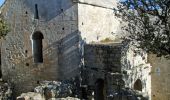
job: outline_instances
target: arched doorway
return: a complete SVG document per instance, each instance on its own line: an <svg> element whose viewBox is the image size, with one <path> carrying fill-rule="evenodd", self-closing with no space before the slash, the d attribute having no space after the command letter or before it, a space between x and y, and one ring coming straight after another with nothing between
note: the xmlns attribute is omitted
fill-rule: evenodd
<svg viewBox="0 0 170 100"><path fill-rule="evenodd" d="M95 100L104 100L104 80L102 79L98 79L95 84L95 91L94 94L95 92L94 98L95 96Z"/></svg>
<svg viewBox="0 0 170 100"><path fill-rule="evenodd" d="M134 84L134 89L140 91L142 91L142 83L140 79L137 79Z"/></svg>
<svg viewBox="0 0 170 100"><path fill-rule="evenodd" d="M43 61L43 55L42 50L43 46L42 43L42 39L44 39L44 38L43 34L39 31L37 31L33 33L32 38L32 46L34 61L34 63L42 63Z"/></svg>

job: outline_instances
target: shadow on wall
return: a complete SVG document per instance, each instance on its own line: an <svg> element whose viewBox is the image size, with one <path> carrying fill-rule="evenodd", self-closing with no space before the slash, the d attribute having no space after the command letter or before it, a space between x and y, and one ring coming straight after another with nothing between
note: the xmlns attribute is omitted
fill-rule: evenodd
<svg viewBox="0 0 170 100"><path fill-rule="evenodd" d="M53 43L43 50L43 63L34 63L33 60L33 56L29 57L25 59L15 66L14 70L10 72L8 72L7 80L8 80L14 84L14 91L16 96L20 95L21 93L26 92L32 91L32 89L39 84L40 81L49 80L53 81L54 80L60 80L76 77L74 76L78 75L79 70L80 58L80 54L78 46L79 46L79 41L81 41L80 34L79 36L79 31L76 31L68 35L60 40Z"/></svg>
<svg viewBox="0 0 170 100"><path fill-rule="evenodd" d="M39 5L38 6L39 15L46 21L48 21L52 19L66 11L68 9L72 7L73 6L74 6L73 2L70 0L49 0L51 1L47 0L25 0L24 3L24 5L25 3L27 7L28 6L33 14L35 13L35 9L33 8L35 8L35 4Z"/></svg>
<svg viewBox="0 0 170 100"><path fill-rule="evenodd" d="M58 58L59 56L58 62L60 67L62 67L60 71L61 71L62 80L63 79L67 79L78 74L79 73L78 70L77 70L80 64L80 59L81 61L80 54L81 54L79 50L79 41L81 41L82 40L80 35L76 33L81 33L77 31L78 32L75 32L71 34L68 35L60 41L59 50L58 48L59 52Z"/></svg>

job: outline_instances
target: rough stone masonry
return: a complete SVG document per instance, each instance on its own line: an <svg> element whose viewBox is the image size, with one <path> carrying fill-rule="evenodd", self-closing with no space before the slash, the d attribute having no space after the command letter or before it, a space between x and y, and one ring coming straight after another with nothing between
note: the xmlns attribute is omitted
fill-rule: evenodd
<svg viewBox="0 0 170 100"><path fill-rule="evenodd" d="M143 92L146 96L150 97L150 75L149 77L150 66L146 63L147 58L145 53L140 50L135 50L135 47L132 47L123 43L114 43L121 36L120 32L119 21L115 17L112 8L116 6L116 0L76 0L7 0L1 8L1 12L10 27L10 31L6 37L2 42L1 51L1 58L2 78L7 81L8 81L14 85L14 95L18 96L22 93L32 91L34 87L38 86L40 81L48 80L51 81L59 81L78 78L82 87L89 88L89 90L93 91L103 82L106 89L104 89L105 93L105 99L108 93L116 93L118 88L125 88L134 89ZM108 38L112 38L112 43L106 43L102 44L99 42ZM123 84L120 87L119 84Z"/></svg>

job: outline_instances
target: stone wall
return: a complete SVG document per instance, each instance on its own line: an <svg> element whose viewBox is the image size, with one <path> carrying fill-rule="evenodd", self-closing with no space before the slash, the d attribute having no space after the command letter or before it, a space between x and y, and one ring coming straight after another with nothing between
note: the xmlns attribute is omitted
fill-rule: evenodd
<svg viewBox="0 0 170 100"><path fill-rule="evenodd" d="M149 92L150 86L148 74L150 70L149 69L146 64L146 59L142 59L143 55L134 56L134 52L135 50L121 44L92 44L94 45L88 44L83 47L84 42L83 39L88 43L93 42L98 42L107 38L110 38L114 40L122 34L118 34L119 28L119 21L115 18L112 7L116 6L116 2L101 0L50 0L50 2L47 0L7 0L5 4L2 6L1 11L8 23L10 27L10 31L6 38L3 42L1 47L2 69L3 79L7 80L14 83L14 87L16 95L20 93L29 91L39 84L39 81L48 80L62 80L72 78L76 76L76 75L80 76L79 69L82 64L85 69L83 73L85 77L83 81L88 81L90 85L94 85L95 81L100 78L104 79L107 74L111 75L120 74L112 78L113 82L118 82L113 79L119 79L124 82L124 86L131 88L134 88L134 84L137 79L140 79L142 82L142 92ZM44 63L34 63L32 53L32 35L35 31L39 31L44 35L43 44L43 55ZM38 4L38 9L39 19L34 19L35 8L35 4ZM105 68L108 72L113 71L113 73L105 73ZM111 86L112 83L107 83ZM83 50L84 52L84 59L83 56Z"/></svg>
<svg viewBox="0 0 170 100"><path fill-rule="evenodd" d="M33 86L36 86L39 81L44 80L61 80L71 78L79 74L79 69L81 57L81 49L82 47L81 42L81 38L86 38L86 42L99 41L108 37L114 38L117 35L113 34L117 31L118 26L118 22L113 15L112 6L115 6L115 2L111 3L110 4L111 0L106 2L104 0L96 1L84 0L86 1L78 0L51 0L50 2L47 0L6 0L5 4L2 6L1 11L8 23L10 27L10 33L7 35L5 40L3 41L1 53L2 61L2 70L4 80L10 80L15 85L15 89L18 91L17 93L30 91ZM39 31L44 35L43 44L43 58L44 62L40 64L33 63L32 41L31 36L35 31ZM34 19L35 11L35 7L36 3L38 5L38 9L39 19ZM21 86L26 84L26 87ZM114 24L110 22L115 22Z"/></svg>
<svg viewBox="0 0 170 100"><path fill-rule="evenodd" d="M121 54L121 49L119 45L119 44L114 45L116 46L111 45L91 44L86 44L84 48L84 65L87 70L89 74L86 75L88 84L90 85L94 85L98 78L99 79L104 79L105 77L105 72L107 75L107 72L105 71L112 72L116 72L120 73L121 71L121 64L120 60Z"/></svg>
<svg viewBox="0 0 170 100"><path fill-rule="evenodd" d="M120 24L118 20L115 16L113 12L113 8L116 7L116 0L83 0L79 0L78 7L78 17L79 15L78 21L79 19L78 24L79 30L81 33L82 38L85 39L87 43L94 42L98 42L107 38L108 38L115 40L118 36L122 35L118 33L118 30L120 30L119 24Z"/></svg>
<svg viewBox="0 0 170 100"><path fill-rule="evenodd" d="M151 66L147 61L147 53L141 49L140 48L136 48L133 43L125 43L125 45L123 45L122 52L121 63L123 76L123 80L125 85L125 88L128 88L140 91L141 92L142 92L144 97L147 97L151 100L151 76L150 74L151 70ZM140 87L141 89L138 88Z"/></svg>
<svg viewBox="0 0 170 100"><path fill-rule="evenodd" d="M17 95L22 92L31 91L32 88L37 85L38 82L42 80L60 80L66 77L65 75L70 76L66 78L72 77L76 74L69 74L72 73L77 73L76 69L79 65L79 51L78 53L79 35L77 21L78 17L77 10L77 4L72 2L71 0L50 0L50 2L47 0L7 0L5 4L2 6L1 11L8 23L10 27L10 31L5 40L3 41L1 49L2 67L3 79L8 80L14 83L15 88L15 92ZM31 35L36 31L40 31L44 35L43 44L43 56L44 62L37 64L33 62L32 51L32 44ZM35 7L36 3L38 6L39 21L34 19ZM66 61L68 63L62 63Z"/></svg>
<svg viewBox="0 0 170 100"><path fill-rule="evenodd" d="M151 63L152 67L151 74L152 92L152 100L169 100L170 98L170 81L169 76L170 78L170 71L169 73L170 67L169 68L170 64L170 60L167 59L163 57L157 57L157 56L153 54L149 54L148 58L148 62Z"/></svg>
<svg viewBox="0 0 170 100"><path fill-rule="evenodd" d="M68 35L63 39L62 39L60 44L59 47L58 58L60 69L60 79L64 80L65 79L69 79L74 77L78 75L79 77L80 69L79 71L81 57L80 55L81 53L79 45L80 42L78 41L81 41L81 38L78 31L75 32Z"/></svg>
<svg viewBox="0 0 170 100"><path fill-rule="evenodd" d="M142 95L150 100L151 100L151 75L150 77L151 68L150 64L147 63L147 54L143 50L136 48L129 43L130 44L118 43L115 43L111 44L89 44L85 45L84 60L85 72L84 79L88 82L84 82L87 84L91 86L95 86L95 84L98 79L102 79L105 80L107 90L111 93L120 91L121 89L125 89L136 90L142 93Z"/></svg>

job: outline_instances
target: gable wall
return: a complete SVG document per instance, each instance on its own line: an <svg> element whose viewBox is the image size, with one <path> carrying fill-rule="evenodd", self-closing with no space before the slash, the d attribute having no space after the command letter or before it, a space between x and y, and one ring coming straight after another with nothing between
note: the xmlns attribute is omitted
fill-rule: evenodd
<svg viewBox="0 0 170 100"><path fill-rule="evenodd" d="M79 51L78 53L79 35L77 21L77 4L72 2L71 0L50 0L50 2L47 0L7 0L5 4L2 6L1 11L7 21L10 28L10 31L3 42L1 47L2 69L3 79L10 81L14 84L15 88L15 92L17 95L22 92L32 91L33 87L37 85L38 81L45 80L60 80L65 78L69 78L75 76L77 69L79 65ZM43 43L43 54L44 62L40 64L36 64L33 62L32 49L32 43L31 36L33 32L38 30L42 32L44 36ZM34 20L35 4L39 5L38 6L39 20ZM62 75L63 71L69 71L66 72L68 77ZM66 55L67 52L71 55ZM61 62L68 62L64 64ZM69 74L73 72L75 74Z"/></svg>

